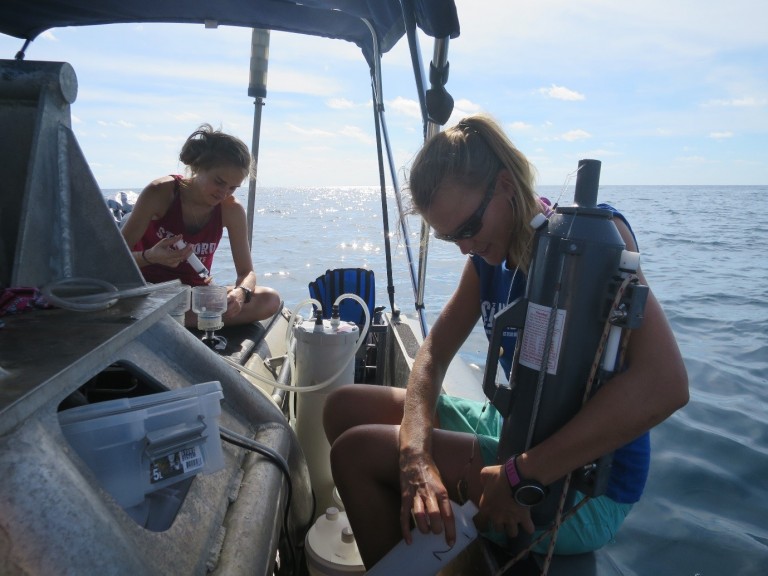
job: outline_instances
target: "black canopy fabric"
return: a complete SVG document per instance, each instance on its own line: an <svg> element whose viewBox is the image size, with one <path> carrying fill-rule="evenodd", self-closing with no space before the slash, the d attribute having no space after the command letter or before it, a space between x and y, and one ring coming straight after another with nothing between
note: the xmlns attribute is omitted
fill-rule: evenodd
<svg viewBox="0 0 768 576"><path fill-rule="evenodd" d="M369 63L373 62L373 43L370 30L363 19L373 28L382 54L392 48L405 32L405 17L415 21L425 34L438 38L459 36L459 24L454 0L302 0L298 2L286 0L0 0L0 32L23 39L32 40L45 30L58 27L124 23L202 23L212 21L218 24L275 30L347 40L359 46Z"/></svg>

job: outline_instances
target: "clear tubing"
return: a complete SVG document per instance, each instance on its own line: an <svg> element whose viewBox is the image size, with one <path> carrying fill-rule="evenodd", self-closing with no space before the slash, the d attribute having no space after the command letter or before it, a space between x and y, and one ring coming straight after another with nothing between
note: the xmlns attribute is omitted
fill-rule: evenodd
<svg viewBox="0 0 768 576"><path fill-rule="evenodd" d="M365 323L360 335L355 349L355 353L357 352L363 343L369 329L371 320L368 306L360 296L352 293L346 293L339 296L334 303L334 306L338 306L344 299L350 298L355 300L360 304L363 309L365 317Z"/></svg>
<svg viewBox="0 0 768 576"><path fill-rule="evenodd" d="M338 306L341 301L347 298L356 299L362 306L365 314L366 320L364 328L358 338L355 349L348 362L341 366L339 370L327 379L314 385L301 387L291 386L287 388L277 383L272 384L279 389L300 392L313 392L325 388L336 380L344 371L349 362L353 360L357 352L364 341L364 334L367 334L370 323L370 316L367 305L359 296L351 293L347 293L339 296L334 303L334 306ZM288 346L288 357L291 362L292 374L296 374L295 357ZM293 327L289 322L289 331ZM300 304L303 305L305 301Z"/></svg>
<svg viewBox="0 0 768 576"><path fill-rule="evenodd" d="M340 376L346 368L348 362L330 377L321 382L310 386L300 387L291 384L285 385L266 378L255 372L227 358L222 357L226 362L241 372L271 386L280 390L299 393L312 392L325 388ZM311 298L300 302L290 317L287 330L286 345L288 360L291 364L292 374L295 374L295 356L291 351L291 342L290 335L299 309L308 303L314 303L321 311L323 306L316 300ZM363 308L366 319L364 328L357 340L355 350L350 359L352 360L362 344L370 326L370 314L366 303L358 295L347 293L338 297L333 305L338 305L341 301L347 298L355 299Z"/></svg>
<svg viewBox="0 0 768 576"><path fill-rule="evenodd" d="M55 281L41 287L41 292L50 304L64 309L76 311L95 311L107 309L116 303L119 299L145 295L160 290L181 285L180 280L173 280L157 284L151 284L134 288L119 290L112 284L103 280L92 278L72 277ZM55 294L55 290L62 287L68 287L76 289L101 288L105 292L79 296L63 296Z"/></svg>
<svg viewBox="0 0 768 576"><path fill-rule="evenodd" d="M271 385L275 384L275 380L269 380L258 374L238 364L229 358L224 356L220 356L224 361L240 371L242 371L255 378L263 382ZM278 403L273 396L259 386L254 387L274 404L279 407Z"/></svg>
<svg viewBox="0 0 768 576"><path fill-rule="evenodd" d="M293 326L297 319L303 319L298 315L298 311L306 305L310 303L316 306L322 312L322 304L317 300L313 298L310 298L303 300L297 305L289 318L286 334L285 344L290 358L291 342L291 338Z"/></svg>
<svg viewBox="0 0 768 576"><path fill-rule="evenodd" d="M313 298L308 298L298 303L289 317L285 340L287 361L290 363L292 369L291 374L291 378L293 378L294 372L294 356L292 352L292 337L293 327L296 321L304 319L297 314L302 308L308 304L312 304L316 306L322 311L322 304L317 300ZM281 390L290 391L296 390L299 388L292 385L284 385L278 384L275 380L267 378L237 363L226 357L220 357L226 362L239 371L261 382Z"/></svg>
<svg viewBox="0 0 768 576"><path fill-rule="evenodd" d="M345 363L339 370L330 377L323 381L314 385L301 387L289 384L281 384L273 380L268 379L249 369L225 357L221 358L241 372L280 390L299 393L312 392L325 388L341 375L349 362ZM289 353L289 359L292 363L292 374L295 370L295 357ZM355 357L353 353L350 361Z"/></svg>
<svg viewBox="0 0 768 576"><path fill-rule="evenodd" d="M275 380L267 378L259 374L229 358L224 356L220 356L221 359L240 372L249 376L259 381L282 390L294 390L296 387L285 385L279 385Z"/></svg>

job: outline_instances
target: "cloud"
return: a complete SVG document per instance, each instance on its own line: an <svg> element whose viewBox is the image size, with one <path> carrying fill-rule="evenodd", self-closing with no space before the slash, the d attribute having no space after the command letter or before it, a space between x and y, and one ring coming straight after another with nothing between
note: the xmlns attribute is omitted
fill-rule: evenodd
<svg viewBox="0 0 768 576"><path fill-rule="evenodd" d="M569 142L591 138L593 136L588 132L581 129L576 129L564 133L556 138L558 140L564 140Z"/></svg>
<svg viewBox="0 0 768 576"><path fill-rule="evenodd" d="M421 110L418 101L399 96L393 100L387 102L387 108L393 111L393 113L412 118L421 118Z"/></svg>
<svg viewBox="0 0 768 576"><path fill-rule="evenodd" d="M757 107L763 107L768 105L768 98L756 98L752 96L746 96L746 97L726 99L713 99L704 103L704 107L732 107L736 108Z"/></svg>
<svg viewBox="0 0 768 576"><path fill-rule="evenodd" d="M562 142L560 141L573 142L592 138L592 134L582 129L574 129L558 135L550 136L543 135L541 136L534 136L534 140L540 142Z"/></svg>
<svg viewBox="0 0 768 576"><path fill-rule="evenodd" d="M471 115L483 112L485 108L468 99L463 98L455 100L454 104L454 108L446 126L452 126L458 123L462 119Z"/></svg>
<svg viewBox="0 0 768 576"><path fill-rule="evenodd" d="M464 98L460 98L454 101L454 108L460 110L464 115L468 115L478 113L482 111L482 107L468 99Z"/></svg>
<svg viewBox="0 0 768 576"><path fill-rule="evenodd" d="M523 131L531 129L532 125L522 121L516 121L509 123L509 129L513 131Z"/></svg>
<svg viewBox="0 0 768 576"><path fill-rule="evenodd" d="M701 156L694 155L690 156L677 157L676 160L679 162L689 164L694 164L698 165L700 164L704 164L708 162L708 160Z"/></svg>
<svg viewBox="0 0 768 576"><path fill-rule="evenodd" d="M312 129L303 128L291 123L285 123L288 130L292 132L303 136L320 137L332 137L335 135L333 133L328 131L317 128L310 128Z"/></svg>
<svg viewBox="0 0 768 576"><path fill-rule="evenodd" d="M194 112L184 112L173 115L174 120L182 122L201 122L203 121L201 117L198 113Z"/></svg>
<svg viewBox="0 0 768 576"><path fill-rule="evenodd" d="M619 156L623 154L618 151L604 148L600 149L596 149L589 151L584 152L582 155L585 158L598 158L613 156Z"/></svg>
<svg viewBox="0 0 768 576"><path fill-rule="evenodd" d="M168 135L157 134L143 133L137 134L135 138L143 142L162 142L178 144L179 138Z"/></svg>
<svg viewBox="0 0 768 576"><path fill-rule="evenodd" d="M177 61L140 55L120 62L120 76L126 81L130 78L139 78L142 86L157 86L158 82L166 83L172 81L179 85L184 84L192 86L198 91L213 90L220 91L222 87L232 87L242 91L248 84L248 69L238 62L231 59L226 63L222 62L201 61L191 65L180 65ZM342 90L341 85L336 78L298 69L277 68L269 70L267 88L269 94L286 93L325 97L333 97ZM115 62L111 56L93 54L88 61L88 70L102 74L114 74Z"/></svg>
<svg viewBox="0 0 768 576"><path fill-rule="evenodd" d="M124 120L110 121L97 120L97 124L104 127L112 127L129 128L133 128L137 125L131 123Z"/></svg>
<svg viewBox="0 0 768 576"><path fill-rule="evenodd" d="M722 131L720 132L710 132L709 137L713 139L726 139L731 138L734 136L733 132L729 131Z"/></svg>
<svg viewBox="0 0 768 576"><path fill-rule="evenodd" d="M286 92L328 97L332 96L340 91L340 86L337 80L332 77L325 76L294 70L269 69L268 90L279 92Z"/></svg>
<svg viewBox="0 0 768 576"><path fill-rule="evenodd" d="M585 100L585 96L578 92L574 91L562 86L553 85L548 88L541 88L537 91L543 95L553 99L567 101L580 101Z"/></svg>
<svg viewBox="0 0 768 576"><path fill-rule="evenodd" d="M337 110L346 110L353 109L362 105L356 104L355 103L345 98L332 98L326 102L329 108Z"/></svg>
<svg viewBox="0 0 768 576"><path fill-rule="evenodd" d="M358 141L365 144L374 144L375 140L368 134L359 128L360 127L347 125L342 128L340 132L341 135Z"/></svg>

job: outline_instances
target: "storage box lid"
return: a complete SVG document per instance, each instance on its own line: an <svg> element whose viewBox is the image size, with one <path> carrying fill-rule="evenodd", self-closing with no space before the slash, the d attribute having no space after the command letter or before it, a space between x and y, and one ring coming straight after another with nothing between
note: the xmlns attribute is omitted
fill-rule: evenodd
<svg viewBox="0 0 768 576"><path fill-rule="evenodd" d="M183 388L132 398L124 398L111 400L68 409L58 414L60 425L66 425L102 417L115 415L174 402L179 400L217 393L219 399L224 398L219 381L212 381Z"/></svg>

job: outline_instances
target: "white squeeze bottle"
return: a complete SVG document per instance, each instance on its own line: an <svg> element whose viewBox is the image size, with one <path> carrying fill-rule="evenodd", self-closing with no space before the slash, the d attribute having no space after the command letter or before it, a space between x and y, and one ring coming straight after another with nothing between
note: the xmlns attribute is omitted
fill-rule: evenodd
<svg viewBox="0 0 768 576"><path fill-rule="evenodd" d="M193 268L197 272L200 277L204 279L210 277L210 272L200 260L193 252L188 258L187 261ZM174 245L175 249L181 250L185 248L187 244L185 243L183 239L179 239Z"/></svg>

